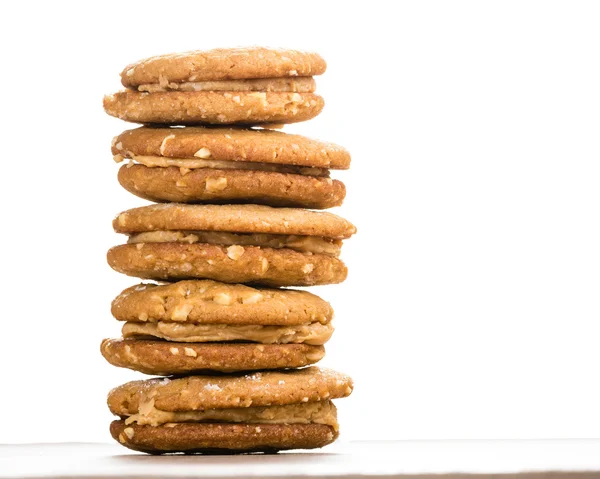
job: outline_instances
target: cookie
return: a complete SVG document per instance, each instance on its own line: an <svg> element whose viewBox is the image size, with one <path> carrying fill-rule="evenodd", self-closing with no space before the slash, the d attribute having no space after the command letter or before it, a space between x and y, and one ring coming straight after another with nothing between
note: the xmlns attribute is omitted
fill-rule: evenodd
<svg viewBox="0 0 600 479"><path fill-rule="evenodd" d="M118 320L133 322L187 322L207 324L254 325L297 325L315 322L326 324L330 322L333 316L333 310L329 303L309 292L286 289L258 289L239 284L226 284L208 280L193 280L161 285L151 284L140 284L126 289L116 297L111 306L112 315Z"/></svg>
<svg viewBox="0 0 600 479"><path fill-rule="evenodd" d="M351 155L340 146L300 136L265 130L190 127L186 128L149 128L143 127L125 132L113 139L112 152L117 163L126 159L131 162L119 170L118 180L124 188L142 198L158 202L164 201L194 203L248 203L321 209L340 205L345 197L345 186L341 181L329 179L329 169L348 169Z"/></svg>
<svg viewBox="0 0 600 479"><path fill-rule="evenodd" d="M114 366L132 369L146 374L159 375L202 374L210 371L227 372L290 368L297 368L313 364L322 359L325 353L323 346L315 346L304 344L270 344L266 345L256 344L231 343L215 344L180 343L152 340L105 339L101 345L101 352L105 359Z"/></svg>
<svg viewBox="0 0 600 479"><path fill-rule="evenodd" d="M122 419L111 424L111 433L116 440L133 449L155 453L178 452L208 452L215 450L242 452L262 451L266 452L287 449L321 447L335 440L338 434L337 411L331 400L347 396L352 392L353 384L349 377L331 370L310 367L298 370L271 371L215 376L193 376L171 379L154 379L130 382L112 390L107 398L110 411Z"/></svg>
<svg viewBox="0 0 600 479"><path fill-rule="evenodd" d="M338 434L337 411L331 399L349 396L354 385L349 377L331 370L310 367L298 370L256 372L244 375L240 374L221 376L191 376L173 379L156 379L130 382L114 389L108 395L108 406L112 413L122 418L111 425L112 436L127 447L148 452L208 452L214 449L244 452L321 447L335 440Z"/></svg>
<svg viewBox="0 0 600 479"><path fill-rule="evenodd" d="M145 157L161 157L175 159L185 159L223 161L234 161L256 163L268 163L330 169L347 169L350 165L350 155L347 150L338 145L298 135L269 130L252 129L191 127L185 128L155 128L142 127L128 130L115 137L112 142L112 154L126 158Z"/></svg>
<svg viewBox="0 0 600 479"><path fill-rule="evenodd" d="M308 120L317 116L324 107L324 99L315 93L279 92L234 92L212 91L173 91L149 93L128 90L105 96L103 102L104 110L110 115L129 122L150 124L187 125L216 124L221 125L233 124L250 125L293 123Z"/></svg>
<svg viewBox="0 0 600 479"><path fill-rule="evenodd" d="M334 441L338 435L330 426L319 424L262 424L258 426L254 424L194 423L174 423L158 426L141 426L136 424L126 425L124 420L111 422L110 430L112 437L126 447L133 450L152 454L187 453L223 454L261 452L270 453L283 450L320 448Z"/></svg>
<svg viewBox="0 0 600 479"><path fill-rule="evenodd" d="M219 376L191 376L173 379L152 379L133 381L113 389L108 395L108 406L112 413L123 418L136 415L140 415L153 424L172 422L173 417L161 417L161 412L170 412L203 411L211 409L228 409L293 405L326 401L347 396L352 392L353 382L347 375L328 369L312 366L307 368L294 370L258 372L251 374L239 374ZM140 418L135 417L132 421L138 422Z"/></svg>
<svg viewBox="0 0 600 479"><path fill-rule="evenodd" d="M345 186L341 181L315 177L274 172L213 169L195 169L187 171L177 167L157 168L150 168L143 165L127 165L120 168L117 181L129 192L144 199L155 202L204 203L222 204L227 203L251 203L282 207L296 207L316 209L325 209L341 205L346 194Z"/></svg>
<svg viewBox="0 0 600 479"><path fill-rule="evenodd" d="M232 285L205 280L201 281L186 281L165 285L144 284L125 289L112 303L113 316L123 321L123 340L105 340L101 347L104 357L112 364L150 374L187 374L210 370L224 372L258 369L269 369L303 367L319 360L324 356L323 344L332 336L333 328L330 323L333 313L329 304L309 292L289 290L257 289L239 284Z"/></svg>
<svg viewBox="0 0 600 479"><path fill-rule="evenodd" d="M146 206L128 210L119 214L113 221L115 232L128 234L152 231L210 231L257 234L294 235L322 237L334 239L347 239L356 232L356 227L346 220L330 213L288 208L274 208L256 205L198 205L164 204Z"/></svg>
<svg viewBox="0 0 600 479"><path fill-rule="evenodd" d="M194 51L156 56L128 65L121 74L122 83L125 87L134 88L144 84L160 84L241 79L300 77L308 77L324 73L327 64L318 54L294 50L274 49L259 47L216 49L205 51Z"/></svg>
<svg viewBox="0 0 600 479"><path fill-rule="evenodd" d="M307 254L288 249L261 248L252 246L238 247L244 251L238 256L240 249L232 250L235 245L229 247L207 244L172 243L152 243L126 244L113 247L108 251L107 260L110 266L117 271L127 275L144 279L169 280L204 278L231 283L251 283L272 286L308 286L340 283L345 280L347 273L346 265L337 258L323 254Z"/></svg>
<svg viewBox="0 0 600 479"><path fill-rule="evenodd" d="M174 280L204 278L230 283L254 283L275 286L303 286L343 282L347 274L346 266L338 258L342 239L352 235L357 229L346 220L335 215L298 209L276 208L254 205L196 205L166 204L137 208L122 213L112 222L115 231L131 235L127 244L114 247L108 253L108 262L116 271L146 279Z"/></svg>
<svg viewBox="0 0 600 479"><path fill-rule="evenodd" d="M323 99L314 93L315 86L312 76L325 72L326 64L318 54L289 50L281 50L253 47L254 48L221 49L165 55L151 58L126 66L121 75L122 84L129 89L104 97L104 108L108 114L129 121L141 123L194 125L199 124L247 124L289 123L307 120L319 114L324 105Z"/></svg>

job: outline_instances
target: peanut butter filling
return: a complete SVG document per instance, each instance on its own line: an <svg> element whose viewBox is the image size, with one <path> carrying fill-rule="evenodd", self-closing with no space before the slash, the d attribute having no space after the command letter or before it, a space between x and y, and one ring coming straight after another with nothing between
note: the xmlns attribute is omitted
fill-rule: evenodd
<svg viewBox="0 0 600 479"><path fill-rule="evenodd" d="M182 169L183 173L188 172L185 170L202 169L225 169L273 172L298 175L320 177L329 177L329 170L323 168L303 167L299 166L254 162L240 161L214 160L198 158L172 158L160 156L147 156L135 155L127 151L125 156L116 154L113 158L115 162L119 163L128 158L133 161L128 164L140 164L150 168L157 167L166 168L172 166Z"/></svg>
<svg viewBox="0 0 600 479"><path fill-rule="evenodd" d="M261 424L322 424L329 425L338 431L337 412L335 406L331 401L326 401L278 406L214 409L207 409L203 411L187 411L175 412L159 410L154 406L154 398L145 398L139 405L138 413L130 416L124 421L127 425L132 424L157 426L162 424L192 422L199 423L213 423L217 422Z"/></svg>
<svg viewBox="0 0 600 479"><path fill-rule="evenodd" d="M128 244L173 242L193 244L198 243L214 244L228 246L228 255L232 259L237 260L244 254L244 246L254 246L278 249L287 248L304 253L323 254L336 257L340 255L342 241L329 238L314 236L259 234L242 234L226 232L200 231L152 231L133 234L128 238Z"/></svg>
<svg viewBox="0 0 600 479"><path fill-rule="evenodd" d="M268 78L235 80L203 81L175 83L164 80L158 84L143 84L138 86L138 91L149 92L184 91L192 92L199 91L252 92L290 92L307 93L314 92L316 88L315 80L311 77L297 77L295 78ZM243 100L238 97L237 103L243 104Z"/></svg>
<svg viewBox="0 0 600 479"><path fill-rule="evenodd" d="M123 338L130 338L151 337L164 339L169 341L203 343L210 342L244 341L271 344L305 343L311 345L323 345L329 340L334 330L331 324L323 324L316 322L307 324L290 326L205 324L160 321L153 323L126 322L122 328Z"/></svg>

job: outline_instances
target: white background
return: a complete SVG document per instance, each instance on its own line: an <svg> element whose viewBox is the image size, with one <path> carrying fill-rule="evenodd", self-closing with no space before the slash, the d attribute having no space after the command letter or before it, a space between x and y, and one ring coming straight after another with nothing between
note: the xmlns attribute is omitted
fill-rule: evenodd
<svg viewBox="0 0 600 479"><path fill-rule="evenodd" d="M343 247L350 274L345 284L314 289L335 306L337 329L323 364L351 373L357 383L354 395L338 402L345 439L600 437L599 347L600 227L598 223L600 158L600 3L583 1L241 2L178 2L11 2L3 5L0 22L1 94L2 308L0 362L5 373L0 386L0 442L71 441L108 441L109 413L104 403L108 389L140 375L107 365L98 351L101 338L119 335L119 326L108 311L112 297L137 280L114 273L105 262L106 249L125 240L112 232L111 219L118 212L144 203L119 187L110 151L111 137L132 126L103 114L101 97L120 88L118 73L128 63L157 53L253 44L316 50L328 61L329 69L317 84L328 105L317 119L285 129L345 145L354 156L351 170L337 175L348 186L348 198L339 212L357 224L360 232Z"/></svg>

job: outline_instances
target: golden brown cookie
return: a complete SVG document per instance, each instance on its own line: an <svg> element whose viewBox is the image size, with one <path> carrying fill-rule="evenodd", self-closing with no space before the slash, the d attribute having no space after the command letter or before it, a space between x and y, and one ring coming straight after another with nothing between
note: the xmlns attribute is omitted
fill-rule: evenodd
<svg viewBox="0 0 600 479"><path fill-rule="evenodd" d="M191 127L185 128L156 128L142 127L125 131L112 140L112 154L132 159L136 157L161 157L175 159L185 158L199 160L248 162L253 163L268 163L332 169L347 169L350 165L350 155L347 150L338 145L297 135L269 130L252 129Z"/></svg>
<svg viewBox="0 0 600 479"><path fill-rule="evenodd" d="M310 367L302 369L208 376L193 376L171 379L153 379L127 383L112 390L107 398L110 411L122 419L111 424L111 432L114 438L126 446L148 452L200 452L212 449L223 449L241 452L320 447L336 439L338 428L336 407L330 400L347 396L352 392L353 384L349 377L332 370Z"/></svg>
<svg viewBox="0 0 600 479"><path fill-rule="evenodd" d="M239 284L228 284L207 280L192 280L168 284L140 284L126 289L112 301L111 312L116 319L122 321L155 323L159 321L200 323L205 324L254 325L296 325L317 322L324 324L329 323L333 316L333 310L329 303L310 292L285 289L259 289Z"/></svg>
<svg viewBox="0 0 600 479"><path fill-rule="evenodd" d="M125 421L120 420L111 422L110 430L112 437L126 447L133 450L153 454L184 453L229 453L274 452L282 450L319 448L331 443L337 438L337 432L330 426L322 424L259 424L195 423L173 423L157 426L131 424L126 426Z"/></svg>
<svg viewBox="0 0 600 479"><path fill-rule="evenodd" d="M324 73L327 64L318 54L294 50L276 49L260 47L248 47L246 48L225 48L202 51L194 51L156 56L128 65L121 74L123 86L131 88L144 84L161 83L176 83L217 80L298 77L308 77Z"/></svg>
<svg viewBox="0 0 600 479"><path fill-rule="evenodd" d="M287 208L274 208L256 205L199 205L163 204L132 209L118 215L113 222L115 231L130 234L129 244L114 247L108 253L108 262L117 271L140 278L170 280L206 278L229 283L254 283L275 286L301 286L336 283L344 280L347 273L345 265L338 259L342 239L351 236L357 229L343 218L327 213Z"/></svg>
<svg viewBox="0 0 600 479"><path fill-rule="evenodd" d="M303 367L317 362L324 357L325 352L323 346L313 346L305 344L270 344L266 345L256 344L230 343L214 344L180 343L152 340L106 339L101 343L101 351L105 359L114 366L132 369L146 374L161 375L201 374L212 371L229 372Z"/></svg>
<svg viewBox="0 0 600 479"><path fill-rule="evenodd" d="M174 166L165 168L155 167L151 168L136 164L121 166L118 176L119 183L128 191L137 196L155 202L210 203L250 203L284 207L297 207L317 209L324 209L341 205L345 196L345 186L341 181L324 178L275 172L209 169L195 169L186 171ZM210 185L217 185L216 189Z"/></svg>
<svg viewBox="0 0 600 479"><path fill-rule="evenodd" d="M347 277L347 268L341 260L327 254L306 254L285 248L281 249L265 248L250 246L242 247L243 253L239 256L231 254L231 247L208 244L189 244L169 242L165 243L150 243L128 244L113 247L108 251L107 258L109 265L118 272L143 279L172 280L204 278L231 283L253 283L271 286L305 286L340 283Z"/></svg>
<svg viewBox="0 0 600 479"><path fill-rule="evenodd" d="M115 161L129 160L129 164L119 169L119 181L123 187L137 196L157 202L212 203L248 203L321 209L341 205L345 195L345 187L340 181L329 178L329 168L347 169L351 158L346 150L336 145L299 136L264 130L190 127L186 128L151 128L143 127L125 132L113 139L112 150Z"/></svg>
<svg viewBox="0 0 600 479"><path fill-rule="evenodd" d="M212 231L255 234L259 233L279 235L291 235L312 236L339 239L349 238L357 229L348 221L331 213L310 211L290 208L273 208L257 205L200 205L160 204L131 209L121 213L114 219L113 226L116 232L127 234L152 231Z"/></svg>
<svg viewBox="0 0 600 479"><path fill-rule="evenodd" d="M110 115L129 122L154 124L187 125L216 124L220 125L235 124L247 125L292 123L308 120L318 115L324 107L324 99L315 93L279 92L234 92L212 91L171 91L150 93L127 90L104 96L104 110Z"/></svg>
<svg viewBox="0 0 600 479"><path fill-rule="evenodd" d="M113 414L123 417L142 415L133 419L137 422L146 418L155 425L173 417L160 417L161 412L175 412L203 411L212 409L249 408L294 405L327 401L348 396L352 392L353 383L350 377L341 373L328 369L312 366L307 368L292 370L258 372L250 374L217 375L213 376L191 376L173 379L151 379L128 382L112 390L108 397L108 406Z"/></svg>

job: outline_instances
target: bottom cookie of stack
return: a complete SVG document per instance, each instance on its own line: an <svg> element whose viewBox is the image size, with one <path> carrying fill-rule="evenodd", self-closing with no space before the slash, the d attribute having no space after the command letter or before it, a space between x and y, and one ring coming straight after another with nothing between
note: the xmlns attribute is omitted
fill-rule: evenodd
<svg viewBox="0 0 600 479"><path fill-rule="evenodd" d="M113 301L112 312L116 319L124 322L122 330L124 339L105 339L101 346L101 353L111 364L154 375L197 374L211 371L230 372L304 367L317 362L325 355L324 345L333 333L331 322L333 311L329 303L306 291L255 288L239 284L227 284L209 280L189 280L165 285L144 284L126 289Z"/></svg>
<svg viewBox="0 0 600 479"><path fill-rule="evenodd" d="M109 395L108 404L111 412L121 418L111 424L111 435L129 449L156 454L171 453L221 453L268 452L290 449L306 449L322 447L334 441L338 434L336 409L331 400L348 396L352 391L353 384L349 377L331 370L315 367L294 370L258 372L244 375L195 376L173 379L154 379L130 382L114 389Z"/></svg>

